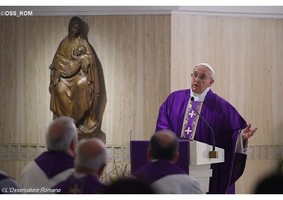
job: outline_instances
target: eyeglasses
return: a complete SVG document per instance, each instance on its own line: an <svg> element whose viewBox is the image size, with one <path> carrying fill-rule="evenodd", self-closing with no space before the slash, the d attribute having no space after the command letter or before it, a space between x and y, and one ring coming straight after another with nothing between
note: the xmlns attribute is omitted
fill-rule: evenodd
<svg viewBox="0 0 283 200"><path fill-rule="evenodd" d="M200 74L200 75L196 73L192 73L194 74L191 74L191 77L194 79L198 78L202 81L205 81L207 78L205 74Z"/></svg>

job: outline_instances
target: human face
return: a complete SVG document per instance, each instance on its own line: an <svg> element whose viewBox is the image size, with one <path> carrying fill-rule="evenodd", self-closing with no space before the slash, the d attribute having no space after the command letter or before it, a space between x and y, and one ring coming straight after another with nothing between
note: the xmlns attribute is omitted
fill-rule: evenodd
<svg viewBox="0 0 283 200"><path fill-rule="evenodd" d="M75 52L76 56L81 56L84 52L84 48L81 46L79 46L76 50Z"/></svg>
<svg viewBox="0 0 283 200"><path fill-rule="evenodd" d="M204 92L206 88L210 87L213 83L214 81L212 78L212 73L207 67L203 66L198 66L196 67L195 67L192 74L191 85L191 89L194 93L199 94L203 93Z"/></svg>
<svg viewBox="0 0 283 200"><path fill-rule="evenodd" d="M76 38L80 33L80 25L77 23L73 23L75 24L71 24L69 28L69 33L72 38Z"/></svg>

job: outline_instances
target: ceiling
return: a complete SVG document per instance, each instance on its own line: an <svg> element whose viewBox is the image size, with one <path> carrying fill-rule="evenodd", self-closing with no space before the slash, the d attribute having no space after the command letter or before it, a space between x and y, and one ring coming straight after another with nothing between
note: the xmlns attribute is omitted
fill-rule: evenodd
<svg viewBox="0 0 283 200"><path fill-rule="evenodd" d="M192 14L219 15L230 15L264 17L283 18L283 6L1 6L0 11L14 11L12 10L21 11L32 11L34 16L55 16L78 15L126 15L149 14L181 14L185 13Z"/></svg>

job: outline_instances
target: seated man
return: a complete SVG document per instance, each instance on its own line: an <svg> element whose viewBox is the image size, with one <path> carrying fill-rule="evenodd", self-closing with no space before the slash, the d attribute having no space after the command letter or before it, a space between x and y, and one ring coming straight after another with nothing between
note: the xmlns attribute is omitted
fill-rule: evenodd
<svg viewBox="0 0 283 200"><path fill-rule="evenodd" d="M46 135L46 143L48 151L44 152L40 155L33 161L27 164L27 166L23 169L20 180L20 187L25 189L32 188L34 193L46 193L46 189L49 189L56 184L61 181L66 179L74 170L74 158L75 152L77 145L78 140L76 127L72 118L66 117L61 117L54 120L49 126L48 131Z"/></svg>
<svg viewBox="0 0 283 200"><path fill-rule="evenodd" d="M255 186L255 190L254 193L257 194L283 194L283 160L282 160L277 169L269 173L264 175L257 183Z"/></svg>
<svg viewBox="0 0 283 200"><path fill-rule="evenodd" d="M147 164L136 171L133 175L139 179L151 184L151 186L155 188L158 193L170 194L204 194L204 193L199 183L176 165L173 164L177 162L179 156L178 147L178 142L177 138L175 134L169 130L163 130L159 131L151 137L148 150L148 159L151 160Z"/></svg>
<svg viewBox="0 0 283 200"><path fill-rule="evenodd" d="M92 139L87 139L81 140L78 146L78 150L75 159L75 172L71 175L65 180L54 186L53 188L60 191L56 193L67 194L75 193L80 194L92 194L103 193L107 186L100 182L100 178L103 173L105 167L107 163L107 150L104 144L101 140L94 138L90 138Z"/></svg>
<svg viewBox="0 0 283 200"><path fill-rule="evenodd" d="M19 193L20 193L18 184L15 179L11 177L7 174L1 170L0 171L0 194Z"/></svg>

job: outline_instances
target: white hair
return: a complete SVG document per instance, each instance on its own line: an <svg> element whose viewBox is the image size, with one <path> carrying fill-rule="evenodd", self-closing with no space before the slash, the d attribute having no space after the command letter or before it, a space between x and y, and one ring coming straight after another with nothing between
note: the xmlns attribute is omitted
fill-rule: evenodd
<svg viewBox="0 0 283 200"><path fill-rule="evenodd" d="M67 151L69 148L73 140L77 140L77 130L73 119L69 117L64 116L62 117L56 118L55 120L50 123L46 136L46 142L48 150L59 151Z"/></svg>
<svg viewBox="0 0 283 200"><path fill-rule="evenodd" d="M75 167L78 168L82 168L91 170L95 172L98 172L100 169L102 165L107 163L108 153L108 152L104 145L101 146L103 146L100 152L95 155L91 156L85 156L83 150L82 151L83 146L83 142L84 143L88 140L94 140L99 141L98 139L92 138L90 139L82 139L79 143L76 156L75 159Z"/></svg>

